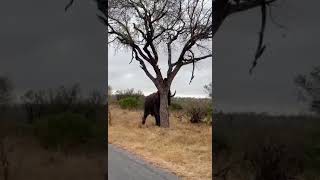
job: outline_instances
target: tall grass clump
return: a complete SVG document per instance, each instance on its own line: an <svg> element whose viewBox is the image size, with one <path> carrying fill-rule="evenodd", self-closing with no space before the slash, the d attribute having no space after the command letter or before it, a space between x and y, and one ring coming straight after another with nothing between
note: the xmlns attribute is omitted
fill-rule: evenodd
<svg viewBox="0 0 320 180"><path fill-rule="evenodd" d="M204 122L206 122L208 124L212 124L213 120L213 108L211 104L209 104L206 109L206 116L204 120Z"/></svg>

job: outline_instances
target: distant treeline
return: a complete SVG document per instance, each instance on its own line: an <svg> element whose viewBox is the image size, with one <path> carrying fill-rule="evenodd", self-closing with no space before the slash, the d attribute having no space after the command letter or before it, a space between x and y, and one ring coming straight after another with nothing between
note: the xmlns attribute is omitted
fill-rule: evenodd
<svg viewBox="0 0 320 180"><path fill-rule="evenodd" d="M28 90L19 98L20 102L15 104L13 101L7 101L5 105L3 103L2 114L9 116L17 116L16 112L23 113L26 120L31 123L37 118L41 118L48 115L63 113L67 112L78 113L83 115L87 118L96 119L98 111L102 112L105 111L106 99L106 93L102 93L96 90L90 91L92 92L85 96L81 93L81 89L79 84L75 84L71 86L61 86L57 88L53 89ZM20 119L24 116L20 114Z"/></svg>
<svg viewBox="0 0 320 180"><path fill-rule="evenodd" d="M110 101L114 101L116 100L118 101L125 98L132 97L136 99L142 99L142 100L148 95L144 95L142 91L140 90L136 90L133 88L127 88L129 89L122 90L118 90L113 94L112 94L109 92L110 96L109 94ZM173 99L183 103L184 102L189 102L196 99L201 99L206 102L210 102L212 101L210 97L209 99L210 95L208 98L204 98L186 97L181 97L175 96ZM111 87L108 88L110 89L109 91L111 91Z"/></svg>

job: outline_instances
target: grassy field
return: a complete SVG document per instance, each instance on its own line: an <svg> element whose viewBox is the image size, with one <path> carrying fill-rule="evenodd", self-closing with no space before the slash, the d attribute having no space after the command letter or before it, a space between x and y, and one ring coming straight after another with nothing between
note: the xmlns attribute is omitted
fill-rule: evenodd
<svg viewBox="0 0 320 180"><path fill-rule="evenodd" d="M219 113L214 115L214 124L215 130L213 136L214 143L213 148L213 152L214 170L213 175L215 180L246 180L250 179L259 180L268 180L272 179L285 180L293 179L298 180L319 180L320 172L319 126L319 117L302 115L282 116L272 116L267 114L245 113Z"/></svg>
<svg viewBox="0 0 320 180"><path fill-rule="evenodd" d="M153 117L149 116L145 126L141 126L142 110L125 110L121 109L116 105L112 105L108 108L111 113L111 125L108 126L108 142L115 145L123 148L139 156L143 159L155 165L166 169L174 173L183 179L191 180L202 179L200 180L212 179L212 130L211 126L204 123L192 124L185 119L180 119L177 112L171 112L170 119L170 128L166 129L160 128L155 126L155 121Z"/></svg>
<svg viewBox="0 0 320 180"><path fill-rule="evenodd" d="M33 134L32 127L24 123L12 121L8 121L1 119L0 122L0 179L5 180L5 162L8 162L8 180L39 180L37 179L46 180L63 180L76 179L80 180L97 179L103 179L106 171L106 149L101 146L86 145L72 149L68 149L68 151L58 151L44 148Z"/></svg>
<svg viewBox="0 0 320 180"><path fill-rule="evenodd" d="M40 179L45 180L63 180L76 179L80 180L97 179L103 179L106 166L104 161L106 158L106 152L88 154L86 153L80 152L67 155L60 152L56 152L48 151L42 148L33 138L29 137L20 138L16 137L12 137L7 140L14 146L11 146L12 150L8 153L9 165L9 180L36 180ZM3 177L3 171L1 171L0 174L1 180Z"/></svg>

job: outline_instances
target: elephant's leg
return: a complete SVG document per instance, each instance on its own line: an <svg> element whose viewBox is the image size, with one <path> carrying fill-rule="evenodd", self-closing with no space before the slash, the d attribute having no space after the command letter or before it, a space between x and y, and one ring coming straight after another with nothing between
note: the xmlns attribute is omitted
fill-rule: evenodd
<svg viewBox="0 0 320 180"><path fill-rule="evenodd" d="M148 113L144 112L144 114L142 118L142 124L144 125L146 121L146 119L148 115Z"/></svg>
<svg viewBox="0 0 320 180"><path fill-rule="evenodd" d="M156 125L159 126L160 126L160 114L158 113L155 114Z"/></svg>

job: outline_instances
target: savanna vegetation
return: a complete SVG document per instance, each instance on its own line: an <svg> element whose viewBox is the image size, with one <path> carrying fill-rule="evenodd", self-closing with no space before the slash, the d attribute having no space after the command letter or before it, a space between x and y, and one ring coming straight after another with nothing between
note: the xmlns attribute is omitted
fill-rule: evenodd
<svg viewBox="0 0 320 180"><path fill-rule="evenodd" d="M83 179L102 179L106 170L105 162L107 145L105 141L106 136L105 126L106 128L106 100L105 95L95 90L88 94L82 94L79 83L72 86L62 86L52 89L29 90L20 96L14 94L14 86L8 78L0 77L0 99L1 103L0 124L0 179L8 180L15 179L68 179L72 178Z"/></svg>
<svg viewBox="0 0 320 180"><path fill-rule="evenodd" d="M318 145L319 139L319 117L310 115L274 116L262 113L261 114L253 113L226 113L220 112L214 114L213 152L214 170L213 176L217 179L226 180L240 179L268 180L272 179L279 180L299 179L308 180L315 180L319 178L319 162L320 153Z"/></svg>
<svg viewBox="0 0 320 180"><path fill-rule="evenodd" d="M228 113L218 112L214 113L213 153L214 169L213 175L215 179L228 180L243 180L251 179L258 180L287 180L291 179L302 180L317 180L320 176L320 152L319 145L320 131L319 127L320 119L319 115L320 75L319 67L315 67L310 73L303 75L299 75L293 80L300 89L299 97L303 99L313 113L297 115L270 115L266 113Z"/></svg>
<svg viewBox="0 0 320 180"><path fill-rule="evenodd" d="M210 98L189 98L175 97L171 99L170 112L170 117L171 121L170 128L164 129L156 126L155 117L148 116L145 125L141 125L143 113L143 106L145 98L141 92L133 89L127 89L110 94L108 101L109 107L109 122L108 131L108 142L135 154L145 160L155 165L168 170L176 174L182 179L212 179L212 116L212 102Z"/></svg>
<svg viewBox="0 0 320 180"><path fill-rule="evenodd" d="M149 117L147 126L139 126L142 114L140 105L133 110L121 108L115 97L111 98L111 112L114 116L114 124L109 127L109 141L141 156L150 161L175 172L181 177L187 179L208 179L212 177L218 180L245 180L249 179L260 180L287 180L291 179L304 180L317 180L319 176L320 163L319 138L319 110L318 106L319 90L319 70L316 68L308 74L296 76L295 81L297 86L301 88L301 93L313 114L287 115L273 115L266 113L256 113L252 112L242 113L228 113L213 111L211 104L204 105L210 100L187 98L173 98L170 109L170 113L173 125L167 132L155 127L153 117ZM207 84L205 88L206 92L212 92L212 84ZM212 124L214 128L213 139L211 139L212 129L205 123ZM213 113L214 119L208 121L206 117ZM211 165L209 161L213 161L213 173L209 174ZM141 104L143 104L143 96L136 99ZM213 140L213 150L211 144L209 140ZM208 93L211 98L212 94Z"/></svg>

